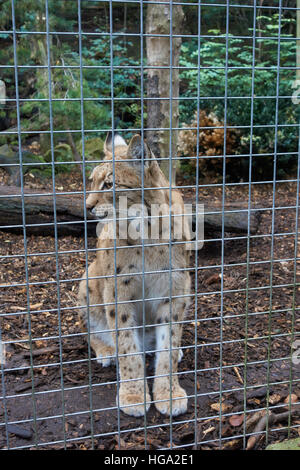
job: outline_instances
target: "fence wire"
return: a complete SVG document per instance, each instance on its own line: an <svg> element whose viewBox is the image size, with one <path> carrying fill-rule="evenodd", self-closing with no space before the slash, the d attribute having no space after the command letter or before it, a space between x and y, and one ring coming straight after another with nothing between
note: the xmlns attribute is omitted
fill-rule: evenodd
<svg viewBox="0 0 300 470"><path fill-rule="evenodd" d="M55 27L53 1L39 0L37 13L26 0L6 0L2 6L9 19L0 23L0 42L12 51L11 61L0 64L0 77L6 85L6 97L0 97L0 157L10 146L16 154L1 161L0 212L1 279L0 324L1 405L0 410L0 447L4 449L183 449L248 449L253 442L259 449L279 440L299 437L300 358L299 275L299 195L300 169L299 106L299 36L300 4L296 1L201 2L88 0L73 0L76 7L70 31ZM158 162L168 168L169 179L176 162L178 179L172 184L147 187L141 171L142 188L126 187L129 198L141 193L143 220L146 191L169 194L169 240L146 240L142 223L142 237L134 244L97 246L96 224L85 201L89 196L98 194L88 179L93 168L102 163L102 149L89 155L89 142L99 137L103 145L107 132L111 132L113 205L116 209L119 196L116 177L116 135L128 141L137 132L146 140L152 130L166 136L168 151ZM175 188L193 205L196 241L202 241L195 204L204 203L204 248L192 251L189 266L174 267L174 249L181 249L186 242L172 239L171 203ZM95 334L92 312L95 308L115 311L115 327L105 329L105 334L141 333L143 348L137 352L125 352L116 340L115 364L105 369L97 362L90 339ZM118 300L119 280L126 280L129 272L118 272L118 252L140 249L141 268L129 275L141 281L140 291L131 300ZM138 378L143 381L143 413L138 418L122 412L120 388L125 384L132 387ZM170 417L159 413L154 407L165 400L152 397L148 411L147 383L169 376ZM147 65L146 40L152 37L169 39L169 64ZM149 33L146 24L148 5L163 6L168 19L169 33ZM147 91L149 70L168 72L169 96L151 96ZM110 281L114 287L114 302L92 302L90 281ZM149 102L169 102L168 125L148 126ZM146 352L145 343L149 326L158 330L166 325L169 335L168 350L154 344ZM107 253L114 272L82 277L99 253ZM119 360L127 357L129 365L140 357L146 372L141 377L121 378ZM145 257L148 249L167 249L169 265L147 270ZM149 293L147 278L157 275L168 274L169 296ZM172 383L178 379L188 395L187 412L171 414L176 405ZM141 311L141 324L124 327L118 314L127 304ZM61 202L63 198L82 202L80 217L60 219ZM182 361L174 373L174 366L172 332L179 325L182 329ZM148 319L147 304L169 304L169 321ZM48 141L47 157L29 162L25 155L38 139ZM87 96L87 72L107 73L102 92L95 83L94 96ZM183 131L194 141L194 153L172 152L174 138L182 139ZM190 273L192 293L174 293L174 278ZM179 6L195 24L183 23L182 34L174 33L174 11ZM247 34L232 26L233 16L243 11L252 18ZM59 97L57 73L71 76L73 91ZM106 48L106 63L93 64L86 52L94 46ZM214 145L206 153L202 137L222 130L219 153ZM123 97L118 80L129 72L138 85ZM46 197L52 201L44 220L39 207L29 221L29 207ZM169 371L157 375L154 356L169 352ZM274 41L276 62L271 65L262 60L264 42ZM107 105L107 120L92 128L89 114ZM114 23L123 8L135 17L135 28ZM174 313L174 300L192 301L183 320ZM37 92L24 97L24 81L38 73ZM174 40L182 40L181 58L185 47L195 49L176 65ZM206 21L213 11L220 19L221 30L207 30ZM86 285L86 305L79 305L76 294L83 278ZM38 17L39 29L27 18L22 26L20 8ZM78 310L87 309L86 332L79 329ZM77 139L74 157L58 156L59 149L71 147ZM89 30L89 15L92 8L100 26L97 31ZM4 125L1 119L14 108L15 113L12 127ZM23 53L25 38L28 48L40 47L40 57ZM221 87L208 89L203 78L222 80ZM227 143L230 131L243 146L233 148ZM215 120L210 126L201 122L203 110ZM233 116L233 107L242 114L248 105L248 120ZM174 90L176 73L181 77L179 91ZM216 56L212 65L209 61L208 46ZM136 114L136 120L126 123L126 114ZM232 164L247 161L242 175L242 164L232 170ZM57 125L59 113L65 113L62 126ZM141 161L146 162L146 148L141 147ZM123 54L136 62L124 65ZM34 170L49 172L44 180ZM273 72L274 83L270 87L270 75L257 75ZM179 120L172 109L179 103ZM58 2L67 11L70 1ZM248 72L248 87L243 88L243 80ZM18 181L8 178L16 169ZM263 114L272 101L271 115ZM117 53L116 40L124 44ZM205 172L211 162L215 172ZM39 120L43 113L48 115L43 124ZM64 61L66 43L70 56ZM239 74L239 81L232 82L233 74ZM78 104L78 108L67 108L68 103ZM264 20L270 27L262 31ZM18 214L15 224L10 214ZM277 29L270 23L275 17ZM291 28L286 32L286 18Z"/></svg>

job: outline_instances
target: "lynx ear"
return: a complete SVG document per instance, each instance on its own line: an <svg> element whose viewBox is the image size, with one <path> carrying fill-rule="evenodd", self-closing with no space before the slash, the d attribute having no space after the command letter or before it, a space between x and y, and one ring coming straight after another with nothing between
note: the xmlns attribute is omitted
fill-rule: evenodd
<svg viewBox="0 0 300 470"><path fill-rule="evenodd" d="M148 161L150 160L152 156L151 151L147 145L146 142L142 142L141 136L137 134L135 135L134 135L129 144L127 152L127 157L128 159L132 159L135 161L131 162L136 165L140 165L143 159L144 165L148 167L150 162Z"/></svg>
<svg viewBox="0 0 300 470"><path fill-rule="evenodd" d="M89 177L89 180L93 180L98 168L98 166L96 166L92 171Z"/></svg>
<svg viewBox="0 0 300 470"><path fill-rule="evenodd" d="M113 148L112 141L112 131L108 132L104 145L104 151L105 153L108 152L112 153L112 146ZM121 135L116 132L114 132L114 148L118 147L119 146L127 146L126 142L125 141L122 137Z"/></svg>

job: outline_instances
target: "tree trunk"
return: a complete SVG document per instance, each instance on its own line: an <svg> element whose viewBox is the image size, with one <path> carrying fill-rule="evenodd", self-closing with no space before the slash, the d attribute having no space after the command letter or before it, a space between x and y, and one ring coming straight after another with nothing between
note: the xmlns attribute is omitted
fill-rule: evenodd
<svg viewBox="0 0 300 470"><path fill-rule="evenodd" d="M48 67L48 55L46 37L42 36L40 39L38 35L32 35L31 39L31 58L39 65ZM39 94L49 98L49 74L47 68L36 68L36 83ZM37 10L36 14L35 25L36 31L44 31L45 27L45 23L43 7L43 3L39 0L36 6ZM47 152L51 146L51 139L50 134L40 134L39 140L42 153ZM41 121L41 109L38 105L39 120ZM51 51L52 39L52 34L49 38L50 44L50 49ZM46 127L49 128L49 123Z"/></svg>
<svg viewBox="0 0 300 470"><path fill-rule="evenodd" d="M79 166L81 172L82 174L84 170L83 165L83 158L78 151L75 144L72 133L68 131L67 136L68 143L70 146L73 154L74 160L81 163ZM65 127L68 128L68 127L69 126Z"/></svg>
<svg viewBox="0 0 300 470"><path fill-rule="evenodd" d="M2 80L0 80L0 105L5 105L6 103L6 86L4 81Z"/></svg>
<svg viewBox="0 0 300 470"><path fill-rule="evenodd" d="M300 80L300 40L298 39L297 42L297 66L296 79L299 80ZM300 0L297 0L297 9L298 7L297 14L297 38L298 38L300 38ZM299 88L298 86L297 88Z"/></svg>
<svg viewBox="0 0 300 470"><path fill-rule="evenodd" d="M152 99L147 102L147 127L155 130L147 132L147 138L152 149L158 159L163 158L176 157L177 145L178 131L172 130L170 149L170 129L179 127L179 100L172 100L172 117L171 114L171 98L179 96L179 69L172 69L172 91L170 84L170 66L174 67L178 67L180 54L181 38L172 38L172 54L171 56L170 37L147 36L146 40L147 52L147 65L150 67L168 67L166 68L149 68L147 74L147 97ZM170 35L170 6L152 3L147 8L146 33L152 35L165 34ZM180 34L181 26L184 19L184 14L181 5L172 5L172 34ZM169 175L169 160L161 160L161 167L167 178L175 185L177 161L172 161L172 175ZM167 129L162 132L161 128ZM169 98L164 100L161 98Z"/></svg>

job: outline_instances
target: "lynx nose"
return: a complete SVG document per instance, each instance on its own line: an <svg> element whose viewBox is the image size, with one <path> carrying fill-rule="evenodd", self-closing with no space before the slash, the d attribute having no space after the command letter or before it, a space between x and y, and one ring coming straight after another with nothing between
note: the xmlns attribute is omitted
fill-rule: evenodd
<svg viewBox="0 0 300 470"><path fill-rule="evenodd" d="M94 214L95 206L96 205L86 202L86 207L87 211L89 211Z"/></svg>
<svg viewBox="0 0 300 470"><path fill-rule="evenodd" d="M105 211L100 215L99 216L100 219L104 219L108 217L109 213L108 211Z"/></svg>
<svg viewBox="0 0 300 470"><path fill-rule="evenodd" d="M96 205L91 211L92 214L96 217L100 219L103 219L108 217L109 213L107 210L101 211L97 210Z"/></svg>

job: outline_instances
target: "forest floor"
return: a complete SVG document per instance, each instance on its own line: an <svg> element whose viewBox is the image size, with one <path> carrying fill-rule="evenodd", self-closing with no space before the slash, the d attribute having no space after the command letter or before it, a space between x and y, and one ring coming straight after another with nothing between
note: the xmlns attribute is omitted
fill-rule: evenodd
<svg viewBox="0 0 300 470"><path fill-rule="evenodd" d="M300 367L291 361L292 331L296 340L300 333L299 284L295 286L294 277L299 281L299 265L295 263L295 236L290 234L296 229L296 183L277 183L274 217L274 236L272 240L272 184L252 185L252 204L262 209L259 230L250 240L248 282L247 289L247 238L242 234L225 233L224 245L219 239L221 234L207 232L204 248L191 258L192 285L197 289L197 303L194 296L187 315L182 341L184 356L179 366L180 382L190 396L187 413L172 419L161 416L152 405L145 419L129 417L115 408L116 374L115 365L103 369L93 358L89 361L87 344L80 332L76 309L76 298L79 282L86 265L84 237L67 236L56 239L49 236L27 236L27 271L25 262L23 235L0 232L1 280L0 304L2 340L8 341L2 386L6 398L0 402L0 448L20 447L54 449L66 448L73 449L144 449L146 441L149 449L180 447L192 448L197 435L198 449L242 449L249 438L243 439L245 425L248 433L254 432L248 418L269 405L275 415L287 410L285 400L300 400ZM269 427L268 443L299 435L300 418L294 408L290 420ZM226 201L248 201L248 185L226 187ZM78 189L78 174L57 177L56 185L57 191ZM221 200L222 187L199 188L199 199L209 203ZM52 182L41 182L27 174L25 181L27 187L52 188ZM147 375L154 376L153 357L147 356ZM86 241L89 249L95 249L96 238L91 237ZM256 444L257 449L265 448L264 433ZM88 254L89 263L96 255L91 250ZM4 426L6 419L11 423L6 434ZM31 360L29 341L31 337L33 354ZM195 189L184 189L191 196ZM26 288L26 277L31 286Z"/></svg>

